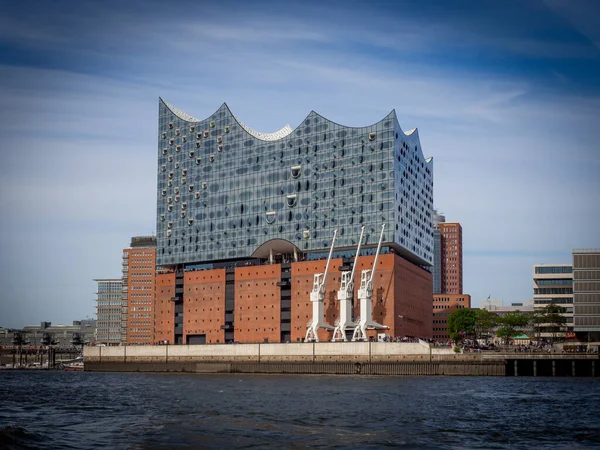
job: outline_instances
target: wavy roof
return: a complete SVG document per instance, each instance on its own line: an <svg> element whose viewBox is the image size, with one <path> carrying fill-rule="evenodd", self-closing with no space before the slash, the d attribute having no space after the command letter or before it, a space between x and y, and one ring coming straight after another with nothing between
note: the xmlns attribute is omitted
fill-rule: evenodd
<svg viewBox="0 0 600 450"><path fill-rule="evenodd" d="M292 129L290 125L286 125L279 130L272 133L263 133L252 129L243 123L231 110L226 103L223 103L217 111L223 108L227 109L234 119L247 133L256 138L265 141L275 141L284 138L293 133L294 129ZM174 114L181 119L190 122L201 122L202 120L193 117L176 108L162 99L159 100ZM396 117L395 116L395 110L392 110L389 114L385 116L383 120L393 115L398 126L405 136L419 140L418 129L416 128L407 131L403 131L399 125ZM333 123L336 123L313 111L307 116L307 118L313 113L326 120ZM366 128L364 127L352 127L344 126L347 128Z"/></svg>
<svg viewBox="0 0 600 450"><path fill-rule="evenodd" d="M279 130L272 133L264 133L253 130L242 122L236 115L232 113L228 106L224 103L222 106L226 107L237 122L245 131L254 137L266 141L273 141L278 140L287 136L293 132L293 130L290 125L286 125ZM182 119L189 122L200 122L201 120L195 118L179 110L170 104L161 99L165 105L177 116Z"/></svg>

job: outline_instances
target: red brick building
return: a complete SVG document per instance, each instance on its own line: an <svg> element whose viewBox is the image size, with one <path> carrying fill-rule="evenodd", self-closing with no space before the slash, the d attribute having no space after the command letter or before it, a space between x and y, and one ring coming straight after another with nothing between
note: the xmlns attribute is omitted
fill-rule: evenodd
<svg viewBox="0 0 600 450"><path fill-rule="evenodd" d="M450 294L462 294L463 290L463 268L462 227L459 223L440 223L439 228L441 239L441 293Z"/></svg>
<svg viewBox="0 0 600 450"><path fill-rule="evenodd" d="M121 325L121 341L130 345L153 344L155 340L154 333L155 286L156 264L156 239L152 236L145 236L141 237L133 237L131 241L131 247L123 250L123 287Z"/></svg>
<svg viewBox="0 0 600 450"><path fill-rule="evenodd" d="M261 342L300 342L304 340L308 323L312 317L310 294L315 273L323 272L327 260L319 260L280 264L251 265L229 269L221 268L183 272L183 294L182 311L176 311L176 272L157 274L156 293L156 341L175 342L175 327L182 327L183 343L221 343L232 341L244 343ZM392 253L380 255L373 290L373 319L390 328L384 332L393 337L408 336L432 337L432 317L430 300L432 293L431 273ZM341 273L338 269L344 263L341 258L331 260L330 275L327 280L324 307L326 321L333 326L339 316L339 305L337 298ZM355 274L355 291L360 284L360 270L371 268L374 256L361 256ZM332 332L320 328L319 340L331 340ZM359 315L358 301L354 300L354 318ZM370 330L370 336L375 337L378 331ZM234 314L227 312L232 306Z"/></svg>
<svg viewBox="0 0 600 450"><path fill-rule="evenodd" d="M449 339L447 324L448 317L455 309L471 307L471 296L463 293L463 259L462 236L462 227L460 223L446 223L443 216L436 215L437 220L435 233L436 245L439 249L439 256L436 255L435 263L438 267L434 270L434 277L437 277L434 285L433 306L433 339L440 341L445 341Z"/></svg>
<svg viewBox="0 0 600 450"><path fill-rule="evenodd" d="M468 294L440 294L434 295L433 306L433 339L439 341L446 341L450 339L447 326L448 316L454 311L461 308L471 308L471 296Z"/></svg>
<svg viewBox="0 0 600 450"><path fill-rule="evenodd" d="M309 319L322 326L323 317L313 317L313 306L333 327L338 317L337 293L341 274L338 267L353 264L354 254L361 245L354 290L356 296L362 269L371 269L378 244L383 249L374 280L372 314L363 312L361 334L365 326L388 325L390 335L431 336L432 279L429 269L433 261L433 158L425 158L417 129L402 131L394 110L373 125L349 128L311 111L296 129L287 126L274 133L261 133L246 127L225 103L205 119L198 120L160 99L158 109L157 158L156 263L169 272L158 276L156 287L156 340L180 344L236 342L296 342L305 338ZM319 286L311 303L314 275L323 272L330 250L334 257L325 286ZM359 302L355 298L355 319ZM320 330L325 340L328 333Z"/></svg>

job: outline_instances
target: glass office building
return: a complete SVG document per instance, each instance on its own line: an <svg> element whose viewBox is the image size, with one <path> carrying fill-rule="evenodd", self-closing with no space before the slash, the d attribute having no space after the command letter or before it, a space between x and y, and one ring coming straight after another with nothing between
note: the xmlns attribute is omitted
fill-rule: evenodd
<svg viewBox="0 0 600 450"><path fill-rule="evenodd" d="M429 266L433 263L433 160L424 158L417 131L402 132L394 111L373 125L357 128L342 126L312 111L295 130L287 126L274 133L266 134L251 130L233 115L226 104L205 120L195 119L159 99L157 198L157 266L174 266L268 257L274 250L304 257L328 251L335 228L339 231L335 247L339 250L356 248L362 224L366 226L365 249L377 245L382 224L387 223L383 244L416 265Z"/></svg>
<svg viewBox="0 0 600 450"><path fill-rule="evenodd" d="M573 281L574 331L579 334L582 342L591 341L600 342L600 249L573 249Z"/></svg>
<svg viewBox="0 0 600 450"><path fill-rule="evenodd" d="M97 318L96 324L97 330L96 343L108 345L119 345L121 341L122 296L128 288L124 288L122 279L94 279L97 283L97 312L96 310Z"/></svg>

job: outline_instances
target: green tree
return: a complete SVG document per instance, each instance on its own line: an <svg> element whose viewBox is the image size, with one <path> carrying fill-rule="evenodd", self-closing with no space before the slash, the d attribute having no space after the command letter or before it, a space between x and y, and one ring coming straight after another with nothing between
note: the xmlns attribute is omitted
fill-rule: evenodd
<svg viewBox="0 0 600 450"><path fill-rule="evenodd" d="M518 311L510 312L498 318L498 323L500 326L497 331L497 336L505 340L505 344L508 344L509 340L520 333L522 328L526 327L530 322L530 316L529 316Z"/></svg>
<svg viewBox="0 0 600 450"><path fill-rule="evenodd" d="M469 336L473 336L475 332L476 317L477 313L472 309L466 309L462 308L454 311L448 316L448 331L452 340L458 342Z"/></svg>
<svg viewBox="0 0 600 450"><path fill-rule="evenodd" d="M535 311L532 317L531 322L534 329L538 334L538 340L542 332L549 332L555 341L558 335L558 334L565 325L567 319L562 315L565 309L553 303L550 304L541 309Z"/></svg>
<svg viewBox="0 0 600 450"><path fill-rule="evenodd" d="M492 329L496 326L498 319L497 314L493 313L488 310L484 309L476 309L476 319L474 328L475 334L476 339L481 339L488 336L491 329Z"/></svg>
<svg viewBox="0 0 600 450"><path fill-rule="evenodd" d="M535 338L538 342L541 340L541 334L543 326L545 322L545 315L543 310L537 309L530 314L530 324L533 330Z"/></svg>

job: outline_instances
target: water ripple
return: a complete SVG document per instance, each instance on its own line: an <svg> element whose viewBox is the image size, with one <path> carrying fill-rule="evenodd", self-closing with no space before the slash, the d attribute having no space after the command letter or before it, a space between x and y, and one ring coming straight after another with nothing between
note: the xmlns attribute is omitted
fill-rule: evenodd
<svg viewBox="0 0 600 450"><path fill-rule="evenodd" d="M2 371L0 375L0 448L21 449L62 449L109 448L113 449L278 448L378 448L509 449L600 448L600 379L448 377L394 377L258 375L189 375Z"/></svg>

